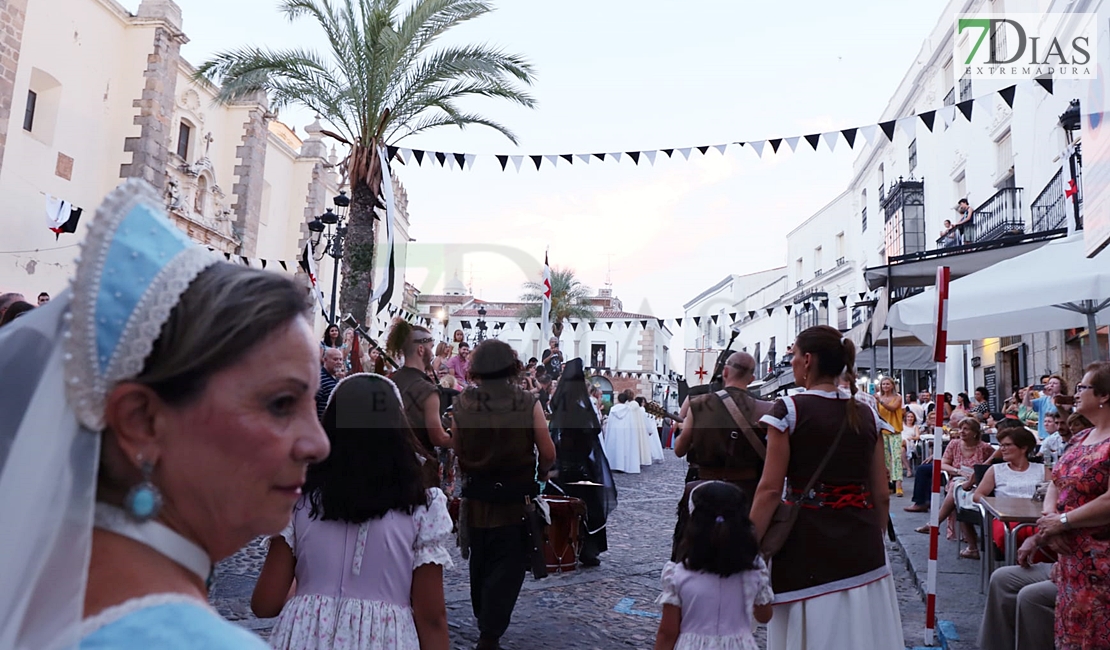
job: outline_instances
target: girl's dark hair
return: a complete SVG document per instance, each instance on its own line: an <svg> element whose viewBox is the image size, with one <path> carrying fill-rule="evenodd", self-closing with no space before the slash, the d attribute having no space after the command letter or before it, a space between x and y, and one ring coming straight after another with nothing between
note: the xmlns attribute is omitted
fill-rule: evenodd
<svg viewBox="0 0 1110 650"><path fill-rule="evenodd" d="M834 328L822 325L811 327L799 333L795 341L795 356L810 354L817 358L817 372L820 377L829 379L835 384L841 376L847 381L852 399L845 411L849 430L858 431L860 417L854 398L858 390L855 380L855 366L856 348L854 343Z"/></svg>
<svg viewBox="0 0 1110 650"><path fill-rule="evenodd" d="M356 524L381 517L393 510L411 514L414 508L427 503L414 435L409 427L394 385L383 377L360 374L351 376L338 384L324 413L323 425L331 444L332 453L322 462L309 467L304 491L310 506L310 517L322 520L336 520Z"/></svg>
<svg viewBox="0 0 1110 650"><path fill-rule="evenodd" d="M694 508L685 527L679 546L677 556L686 568L693 571L701 571L725 577L755 568L755 562L759 552L753 525L747 514L747 497L741 489L733 484L717 481L712 481L697 486L691 493Z"/></svg>
<svg viewBox="0 0 1110 650"><path fill-rule="evenodd" d="M487 339L476 346L471 354L468 369L469 374L473 377L484 381L497 380L504 380L514 384L523 366L519 361L514 350L506 343L497 339Z"/></svg>
<svg viewBox="0 0 1110 650"><path fill-rule="evenodd" d="M966 392L960 392L958 395L958 406L966 409L971 407L970 398Z"/></svg>
<svg viewBox="0 0 1110 650"><path fill-rule="evenodd" d="M0 325L4 325L13 321L21 315L34 309L36 306L24 301L16 301L8 307L2 319L0 319Z"/></svg>
<svg viewBox="0 0 1110 650"><path fill-rule="evenodd" d="M329 323L324 332L322 342L325 347L340 347L342 343L342 333L337 323ZM334 327L339 333L334 337L329 334Z"/></svg>

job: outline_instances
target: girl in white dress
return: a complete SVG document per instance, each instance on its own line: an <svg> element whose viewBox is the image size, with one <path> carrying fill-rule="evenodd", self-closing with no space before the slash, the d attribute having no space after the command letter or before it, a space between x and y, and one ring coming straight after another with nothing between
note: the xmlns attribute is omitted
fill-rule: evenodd
<svg viewBox="0 0 1110 650"><path fill-rule="evenodd" d="M726 482L710 481L695 487L690 494L688 507L690 518L678 548L678 562L667 562L662 573L663 592L656 602L664 606L654 650L759 650L752 633L753 618L761 624L771 620L773 595L768 569L759 554L752 524L747 515L746 496L740 488Z"/></svg>
<svg viewBox="0 0 1110 650"><path fill-rule="evenodd" d="M447 549L452 527L445 496L438 488L424 490L416 439L406 423L396 385L380 375L355 374L339 382L330 399L322 423L334 450L327 460L309 468L303 495L285 532L271 539L268 554L251 601L252 611L261 618L281 615L269 639L272 647L290 650L448 650L449 644L442 577L444 568L453 565ZM285 602L295 578L295 595Z"/></svg>

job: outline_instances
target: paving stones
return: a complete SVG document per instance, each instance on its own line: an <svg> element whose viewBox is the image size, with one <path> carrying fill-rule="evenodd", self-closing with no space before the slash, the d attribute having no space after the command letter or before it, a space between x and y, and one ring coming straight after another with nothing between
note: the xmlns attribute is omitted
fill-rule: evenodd
<svg viewBox="0 0 1110 650"><path fill-rule="evenodd" d="M501 643L504 650L608 650L616 648L652 648L661 610L654 602L660 591L659 580L662 567L669 558L676 508L686 472L686 463L667 450L665 462L645 467L639 475L617 474L618 507L611 515L607 531L609 550L601 556L602 565L549 576L539 581L527 576L510 626ZM275 621L255 619L249 612L250 593L266 553L255 542L217 566L217 580L211 599L218 611L229 619L265 635ZM444 586L452 648L458 650L473 648L478 634L470 603L467 564L453 549L454 567L444 572ZM901 557L891 556L908 639L920 637L924 607ZM761 647L765 644L765 628L759 627L755 635ZM919 610L921 624L912 613Z"/></svg>

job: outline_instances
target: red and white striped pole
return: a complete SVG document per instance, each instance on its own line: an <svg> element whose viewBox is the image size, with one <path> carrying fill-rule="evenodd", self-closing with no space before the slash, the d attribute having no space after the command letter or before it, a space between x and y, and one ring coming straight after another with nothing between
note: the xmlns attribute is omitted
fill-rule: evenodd
<svg viewBox="0 0 1110 650"><path fill-rule="evenodd" d="M947 337L948 298L950 275L950 268L941 266L937 268L936 283L937 308L935 338L933 356L936 363L936 373L935 396L936 402L934 427L931 498L930 517L930 537L926 592L926 616L925 645L930 646L934 643L936 624L936 587L938 567L937 563L939 542L939 513L941 506L941 450L943 438L944 405L942 401L944 393Z"/></svg>

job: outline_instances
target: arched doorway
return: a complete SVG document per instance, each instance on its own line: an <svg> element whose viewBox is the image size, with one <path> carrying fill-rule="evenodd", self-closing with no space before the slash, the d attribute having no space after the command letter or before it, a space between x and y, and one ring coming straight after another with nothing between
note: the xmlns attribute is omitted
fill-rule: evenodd
<svg viewBox="0 0 1110 650"><path fill-rule="evenodd" d="M602 394L603 412L608 414L608 409L612 406L614 398L614 391L612 383L606 378L599 375L591 376L589 380L591 385L596 387L601 390Z"/></svg>

